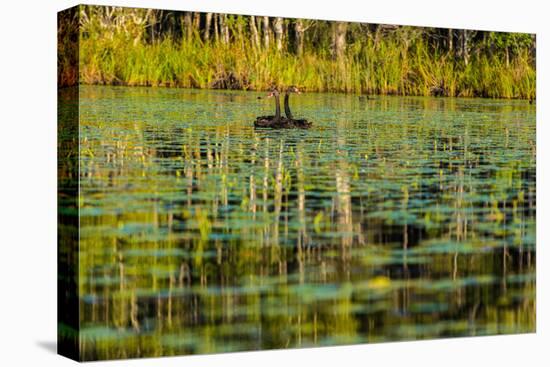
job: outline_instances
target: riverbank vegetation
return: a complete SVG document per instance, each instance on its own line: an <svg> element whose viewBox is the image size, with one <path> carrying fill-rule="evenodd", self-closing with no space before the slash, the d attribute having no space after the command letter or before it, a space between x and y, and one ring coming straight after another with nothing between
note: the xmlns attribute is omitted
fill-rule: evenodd
<svg viewBox="0 0 550 367"><path fill-rule="evenodd" d="M93 84L257 90L265 90L273 83L299 85L308 91L408 95L431 95L471 97L532 98L536 97L535 35L527 34L386 25L204 13L92 6L80 6L80 83Z"/></svg>

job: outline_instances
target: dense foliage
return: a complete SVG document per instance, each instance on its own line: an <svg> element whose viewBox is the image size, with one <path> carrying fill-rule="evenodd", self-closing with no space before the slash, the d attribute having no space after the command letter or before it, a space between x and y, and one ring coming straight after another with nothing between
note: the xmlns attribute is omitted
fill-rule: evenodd
<svg viewBox="0 0 550 367"><path fill-rule="evenodd" d="M256 90L265 90L273 83L300 85L310 91L348 92L382 94L463 96L518 98L536 98L535 35L527 34L386 25L204 13L89 6L82 6L80 14L81 36L80 46L81 82L87 84L139 85Z"/></svg>

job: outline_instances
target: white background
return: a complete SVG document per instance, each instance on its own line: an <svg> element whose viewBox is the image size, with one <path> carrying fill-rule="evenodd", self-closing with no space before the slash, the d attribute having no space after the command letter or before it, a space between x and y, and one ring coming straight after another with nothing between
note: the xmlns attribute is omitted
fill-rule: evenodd
<svg viewBox="0 0 550 367"><path fill-rule="evenodd" d="M56 326L56 12L78 3L64 0L2 2L0 21L0 366L63 366L74 363L55 354ZM236 366L346 365L423 366L550 366L548 275L550 261L546 247L550 238L548 209L549 161L549 108L548 102L549 44L550 28L545 1L517 1L457 0L452 1L402 0L368 1L334 0L330 1L280 0L262 1L228 0L224 1L202 0L173 1L163 0L113 0L91 2L102 5L118 5L313 18L475 29L532 32L537 32L537 264L537 333L528 335L468 338L294 350L255 352L104 362L95 365L126 365L145 366L162 365L211 366L217 365Z"/></svg>

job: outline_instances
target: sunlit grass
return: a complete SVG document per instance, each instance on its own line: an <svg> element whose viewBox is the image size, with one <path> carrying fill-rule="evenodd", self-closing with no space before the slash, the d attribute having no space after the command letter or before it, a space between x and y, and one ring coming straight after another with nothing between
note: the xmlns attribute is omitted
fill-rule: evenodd
<svg viewBox="0 0 550 367"><path fill-rule="evenodd" d="M412 95L433 95L435 89L440 88L443 95L468 97L535 98L536 73L526 52L520 54L508 65L497 57L490 58L486 56L473 57L467 64L446 53L435 52L423 41L416 41L414 45L406 47L396 40L388 39L375 45L370 40L350 45L343 60L334 60L322 50L307 49L301 57L283 51L279 52L274 49L258 50L245 39L225 44L219 42L203 43L199 37L177 42L169 38L150 44L142 43L134 44L121 37L109 38L82 38L80 52L81 82L85 84L98 84L140 86L164 86L194 88L220 88L254 90L266 90L274 83L285 85L296 84L309 91Z"/></svg>

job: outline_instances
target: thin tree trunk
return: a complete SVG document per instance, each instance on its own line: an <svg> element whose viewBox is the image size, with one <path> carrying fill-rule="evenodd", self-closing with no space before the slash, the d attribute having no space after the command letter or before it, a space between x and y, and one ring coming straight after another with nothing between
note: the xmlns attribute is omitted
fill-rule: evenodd
<svg viewBox="0 0 550 367"><path fill-rule="evenodd" d="M219 25L218 23L220 35L220 41L221 39L222 43L225 43L225 14L220 14L218 15L218 19Z"/></svg>
<svg viewBox="0 0 550 367"><path fill-rule="evenodd" d="M151 33L151 40L153 44L154 44L156 40L155 35L155 27L157 20L157 13L155 10L152 14L150 23Z"/></svg>
<svg viewBox="0 0 550 367"><path fill-rule="evenodd" d="M347 22L334 22L333 39L333 57L339 60L344 56L346 45Z"/></svg>
<svg viewBox="0 0 550 367"><path fill-rule="evenodd" d="M193 30L197 30L200 29L200 13L198 12L193 12Z"/></svg>
<svg viewBox="0 0 550 367"><path fill-rule="evenodd" d="M453 53L453 31L450 27L448 30L448 41L447 39L448 45L448 53L451 54Z"/></svg>
<svg viewBox="0 0 550 367"><path fill-rule="evenodd" d="M269 17L265 16L263 18L263 30L264 44L264 48L269 48L269 41L270 43L269 36Z"/></svg>
<svg viewBox="0 0 550 367"><path fill-rule="evenodd" d="M219 17L219 27L220 31L221 39L224 44L228 44L229 42L229 32L227 22L227 15L225 14L220 14Z"/></svg>
<svg viewBox="0 0 550 367"><path fill-rule="evenodd" d="M260 46L260 42L259 39L258 30L256 26L256 21L254 16L251 16L250 19L249 26L252 34L252 38L254 46L257 48L261 47Z"/></svg>
<svg viewBox="0 0 550 367"><path fill-rule="evenodd" d="M184 19L184 23L186 39L188 40L191 38L192 30L192 16L191 12L185 12Z"/></svg>
<svg viewBox="0 0 550 367"><path fill-rule="evenodd" d="M470 57L471 40L472 40L474 35L474 31L467 30L463 29L465 30L461 30L461 55L465 64L467 65L469 61Z"/></svg>
<svg viewBox="0 0 550 367"><path fill-rule="evenodd" d="M274 27L275 37L276 47L278 51L281 51L282 49L283 28L283 19L279 17L276 17L274 23Z"/></svg>
<svg viewBox="0 0 550 367"><path fill-rule="evenodd" d="M210 31L212 19L212 13L207 13L206 15L205 22L205 26L203 35L203 39L207 42L210 38Z"/></svg>
<svg viewBox="0 0 550 367"><path fill-rule="evenodd" d="M200 13L198 12L192 12L192 22L191 35L192 37L195 33L196 31L200 38L200 22L201 24L200 17Z"/></svg>
<svg viewBox="0 0 550 367"><path fill-rule="evenodd" d="M223 14L225 15L223 16L224 22L224 41L227 45L229 42L230 35L229 28L228 15Z"/></svg>
<svg viewBox="0 0 550 367"><path fill-rule="evenodd" d="M219 40L219 36L218 19L219 15L218 14L214 14L213 18L214 28L214 32L215 42L218 42Z"/></svg>
<svg viewBox="0 0 550 367"><path fill-rule="evenodd" d="M466 30L462 30L461 33L461 40L460 38L461 44L460 43L461 51L461 55L465 64L467 64L468 60L467 51L467 32Z"/></svg>
<svg viewBox="0 0 550 367"><path fill-rule="evenodd" d="M296 37L295 39L296 43L295 47L296 53L299 57L303 55L304 41L304 25L302 20L301 19L297 19L295 25L295 29Z"/></svg>

